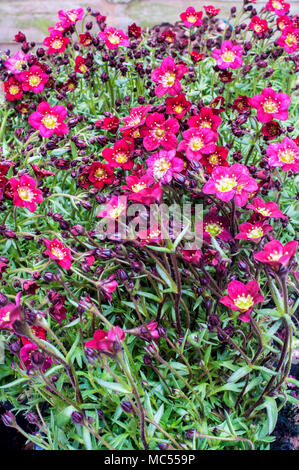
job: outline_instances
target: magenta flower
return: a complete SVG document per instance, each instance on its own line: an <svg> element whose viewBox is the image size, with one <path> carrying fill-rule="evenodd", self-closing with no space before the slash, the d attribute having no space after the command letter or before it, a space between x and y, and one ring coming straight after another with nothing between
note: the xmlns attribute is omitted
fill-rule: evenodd
<svg viewBox="0 0 299 470"><path fill-rule="evenodd" d="M108 203L104 206L106 207L98 213L97 217L103 217L109 219L116 219L118 218L126 212L127 204L127 196L112 196Z"/></svg>
<svg viewBox="0 0 299 470"><path fill-rule="evenodd" d="M113 167L120 167L124 169L132 169L134 164L133 160L131 158L132 152L134 148L133 144L128 144L125 140L121 139L114 143L113 148L105 148L102 152L103 158Z"/></svg>
<svg viewBox="0 0 299 470"><path fill-rule="evenodd" d="M31 91L35 93L41 93L44 89L45 85L49 80L49 76L45 73L43 71L38 65L32 65L29 70L21 72L19 78L22 83L22 87L24 91Z"/></svg>
<svg viewBox="0 0 299 470"><path fill-rule="evenodd" d="M272 121L273 118L284 121L288 119L288 108L291 102L289 95L285 93L276 93L274 89L270 88L265 88L260 94L250 98L250 105L257 109L257 117L260 122L264 123Z"/></svg>
<svg viewBox="0 0 299 470"><path fill-rule="evenodd" d="M264 246L264 251L259 252L254 254L254 258L264 264L269 264L273 269L278 270L281 266L288 267L291 259L295 256L298 244L298 241L291 241L287 243L284 247L281 242L277 240L273 240Z"/></svg>
<svg viewBox="0 0 299 470"><path fill-rule="evenodd" d="M58 13L59 19L62 25L66 28L74 24L78 21L83 19L84 15L84 10L81 8L77 9L72 9L67 11L61 10Z"/></svg>
<svg viewBox="0 0 299 470"><path fill-rule="evenodd" d="M278 218L285 218L284 214L280 211L277 204L271 201L267 202L265 202L260 198L254 198L251 203L246 206L247 208L252 210L258 214L265 218L271 218L269 217Z"/></svg>
<svg viewBox="0 0 299 470"><path fill-rule="evenodd" d="M167 93L172 96L179 94L181 90L181 85L180 80L188 70L187 66L180 64L176 65L174 59L171 57L167 57L163 59L163 60L159 68L154 69L152 73L152 79L155 83L159 83L155 90L156 96L161 97Z"/></svg>
<svg viewBox="0 0 299 470"><path fill-rule="evenodd" d="M290 4L285 2L283 1L285 0L269 0L266 5L266 9L270 11L272 11L279 16L283 16L284 15L288 12L290 8Z"/></svg>
<svg viewBox="0 0 299 470"><path fill-rule="evenodd" d="M213 153L216 147L217 134L209 129L207 128L192 128L183 132L183 136L184 140L181 141L178 147L178 151L185 151L187 159L191 161L199 161L205 154L209 154Z"/></svg>
<svg viewBox="0 0 299 470"><path fill-rule="evenodd" d="M52 29L50 32L50 36L46 37L43 42L44 45L48 47L47 54L51 55L52 54L63 53L65 50L70 41L70 39L64 36L63 37L63 32L60 30Z"/></svg>
<svg viewBox="0 0 299 470"><path fill-rule="evenodd" d="M117 327L113 327L107 332L103 330L98 330L94 333L93 338L85 343L85 347L95 349L100 352L101 351L107 352L113 354L114 354L114 344L119 342L123 342L125 338L125 333L120 327L116 326Z"/></svg>
<svg viewBox="0 0 299 470"><path fill-rule="evenodd" d="M163 184L168 184L172 180L174 173L178 173L182 171L184 167L184 161L176 157L176 151L174 150L168 151L164 150L160 150L159 152L151 155L146 161L148 167L147 174L151 176Z"/></svg>
<svg viewBox="0 0 299 470"><path fill-rule="evenodd" d="M15 178L10 178L9 181L10 186L13 192L13 205L20 207L26 207L30 212L34 212L37 208L36 204L43 202L42 191L36 188L37 184L35 179L28 175L22 175L19 180Z"/></svg>
<svg viewBox="0 0 299 470"><path fill-rule="evenodd" d="M235 197L235 201L238 206L243 207L247 201L250 193L257 191L258 187L257 183L253 178L249 176L249 171L246 166L237 163L229 167L218 167L214 168L211 178L208 181L204 186L202 190L204 194L215 194L220 199L226 202L229 201Z"/></svg>
<svg viewBox="0 0 299 470"><path fill-rule="evenodd" d="M207 215L204 219L203 228L205 233L208 233L210 236L219 238L220 239L225 242L226 242L232 239L232 236L228 229L228 224L226 218L221 216L215 215L211 213L212 214L207 214Z"/></svg>
<svg viewBox="0 0 299 470"><path fill-rule="evenodd" d="M143 204L148 205L152 204L157 201L160 202L162 198L163 193L163 189L161 188L160 183L156 183L152 177L147 174L140 177L136 175L129 175L126 179L127 186L122 186L121 190L128 190L130 193L127 199Z"/></svg>
<svg viewBox="0 0 299 470"><path fill-rule="evenodd" d="M106 47L111 50L117 49L120 46L128 47L130 44L128 38L128 36L121 30L116 30L115 28L109 27L111 28L105 28L104 32L102 32L98 33L98 37L105 42Z"/></svg>
<svg viewBox="0 0 299 470"><path fill-rule="evenodd" d="M22 317L22 311L20 305L20 301L21 291L16 295L15 302L16 303L9 303L5 305L6 306L0 308L0 330L2 329L13 330L13 325L14 321L18 319L19 321Z"/></svg>
<svg viewBox="0 0 299 470"><path fill-rule="evenodd" d="M186 11L180 14L180 17L186 27L191 28L197 27L201 25L202 24L202 20L203 12L196 12L194 8L192 7L188 7Z"/></svg>
<svg viewBox="0 0 299 470"><path fill-rule="evenodd" d="M7 70L8 70L15 75L17 75L23 72L23 66L26 66L30 54L25 54L20 50L19 50L12 56L6 59L4 64Z"/></svg>
<svg viewBox="0 0 299 470"><path fill-rule="evenodd" d="M134 128L132 129L142 126L145 122L146 117L147 113L151 110L152 106L150 105L145 105L147 106L143 106L135 107L130 110L130 115L121 119L124 121L125 125L118 130L121 132Z"/></svg>
<svg viewBox="0 0 299 470"><path fill-rule="evenodd" d="M193 264L198 265L200 264L202 257L202 253L200 249L194 250L183 250L182 248L181 252L184 260Z"/></svg>
<svg viewBox="0 0 299 470"><path fill-rule="evenodd" d="M110 303L112 300L112 296L111 294L116 290L118 286L117 282L114 278L114 275L112 275L107 278L108 279L98 281L98 285L109 301Z"/></svg>
<svg viewBox="0 0 299 470"><path fill-rule="evenodd" d="M151 151L157 149L160 145L166 150L171 150L177 147L177 139L175 134L179 131L179 124L176 118L171 118L165 121L164 115L160 113L153 113L146 116L145 126L141 129L141 134L144 138L143 140L143 144L146 150Z"/></svg>
<svg viewBox="0 0 299 470"><path fill-rule="evenodd" d="M37 111L31 114L28 119L29 124L36 129L38 129L42 137L51 137L53 134L62 135L69 133L69 129L63 121L67 118L67 109L61 105L57 105L52 108L47 102L42 102L37 106Z"/></svg>
<svg viewBox="0 0 299 470"><path fill-rule="evenodd" d="M46 238L43 239L44 244L45 244L47 249L44 253L49 256L49 258L54 260L63 268L68 270L71 266L71 262L72 258L71 254L70 249L66 247L58 240L57 241L56 236L52 241Z"/></svg>
<svg viewBox="0 0 299 470"><path fill-rule="evenodd" d="M287 137L285 137L281 143L273 143L268 146L266 151L269 158L268 164L273 167L281 167L283 171L290 171L299 172L299 148L293 140Z"/></svg>
<svg viewBox="0 0 299 470"><path fill-rule="evenodd" d="M217 66L221 69L225 69L229 68L236 69L242 66L243 62L242 56L243 52L242 46L233 44L231 41L224 41L222 44L220 49L214 49L212 55L217 62Z"/></svg>
<svg viewBox="0 0 299 470"><path fill-rule="evenodd" d="M248 222L239 225L239 227L240 233L235 237L236 239L247 240L257 243L261 240L262 237L266 235L269 231L273 230L273 227L269 224L265 224L265 222L263 221L258 221L253 224Z"/></svg>
<svg viewBox="0 0 299 470"><path fill-rule="evenodd" d="M218 115L213 112L213 110L207 107L202 107L198 115L193 116L189 118L187 122L190 128L194 128L203 129L205 128L209 129L217 134L217 130L221 124L222 120Z"/></svg>
<svg viewBox="0 0 299 470"><path fill-rule="evenodd" d="M264 297L258 293L259 289L259 285L257 281L249 281L246 285L239 281L233 281L228 284L227 291L228 289L228 295L221 298L220 302L233 310L241 311L242 312L238 319L244 322L250 322L250 315L253 307L257 304L264 301Z"/></svg>
<svg viewBox="0 0 299 470"><path fill-rule="evenodd" d="M32 356L36 350L37 352L38 350L38 346L32 343L26 343L20 350L20 357L27 371L30 371L34 366L32 362ZM43 373L44 372L52 366L53 362L51 358L52 357L46 356L43 364L41 369ZM20 367L23 368L21 363Z"/></svg>
<svg viewBox="0 0 299 470"><path fill-rule="evenodd" d="M288 53L292 53L296 51L299 47L299 28L295 28L291 25L284 28L281 35L278 39L277 42L279 46L283 47L286 52Z"/></svg>

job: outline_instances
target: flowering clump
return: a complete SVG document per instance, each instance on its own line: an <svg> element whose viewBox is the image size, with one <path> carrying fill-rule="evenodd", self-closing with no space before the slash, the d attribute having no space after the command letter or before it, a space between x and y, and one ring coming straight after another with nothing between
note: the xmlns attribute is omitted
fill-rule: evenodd
<svg viewBox="0 0 299 470"><path fill-rule="evenodd" d="M26 438L46 450L226 450L269 449L278 411L287 402L294 403L295 395L289 384L297 384L296 370L292 370L292 350L296 345L299 272L297 255L298 237L299 110L296 105L299 37L299 20L285 0L267 0L260 11L256 0L246 0L238 13L233 6L228 16L214 5L186 6L174 25L165 23L144 29L136 22L118 29L107 23L107 18L99 11L71 6L58 12L58 18L37 46L20 31L13 37L18 51L0 53L0 77L3 93L0 105L0 344L4 346L5 364L0 364L0 402L10 401L18 412L24 413L35 426L26 432ZM11 413L5 413L2 422L23 432Z"/></svg>

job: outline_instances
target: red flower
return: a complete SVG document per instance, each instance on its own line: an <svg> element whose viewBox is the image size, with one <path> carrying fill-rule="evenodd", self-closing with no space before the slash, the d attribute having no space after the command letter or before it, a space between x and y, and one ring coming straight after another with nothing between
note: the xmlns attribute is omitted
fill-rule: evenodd
<svg viewBox="0 0 299 470"><path fill-rule="evenodd" d="M117 219L126 212L127 204L127 196L112 196L108 203L105 205L104 209L100 211L97 215L97 217L103 217L109 219L115 220Z"/></svg>
<svg viewBox="0 0 299 470"><path fill-rule="evenodd" d="M157 201L160 202L162 197L163 191L159 183L155 183L155 180L149 175L146 174L140 177L136 175L129 175L126 179L127 186L122 186L121 190L126 190L131 191L127 199L143 204L148 205L152 204Z"/></svg>
<svg viewBox="0 0 299 470"><path fill-rule="evenodd" d="M3 83L3 85L4 91L6 95L6 99L9 101L13 101L19 99L23 97L22 87L20 82L14 77L10 77L7 81Z"/></svg>
<svg viewBox="0 0 299 470"><path fill-rule="evenodd" d="M13 330L13 325L15 320L20 320L22 317L22 313L20 305L20 300L21 292L19 292L16 296L15 300L15 304L11 303L9 303L3 307L0 308L0 330L3 329Z"/></svg>
<svg viewBox="0 0 299 470"><path fill-rule="evenodd" d="M56 176L56 174L49 170L43 169L32 163L30 163L30 165L34 171L36 176L39 178L43 178L49 176Z"/></svg>
<svg viewBox="0 0 299 470"><path fill-rule="evenodd" d="M222 217L212 213L209 213L204 219L203 228L205 233L206 231L210 236L219 238L220 239L225 242L226 242L232 239L232 236L228 229L228 225L227 221L225 217Z"/></svg>
<svg viewBox="0 0 299 470"><path fill-rule="evenodd" d="M112 301L112 296L111 294L116 290L118 286L117 282L114 278L114 275L112 275L107 278L107 279L99 281L98 280L98 285L99 287L110 302Z"/></svg>
<svg viewBox="0 0 299 470"><path fill-rule="evenodd" d="M117 326L110 329L108 333L103 330L98 330L94 333L93 340L86 341L85 347L95 349L100 352L102 351L114 354L114 344L120 342L124 341L125 337L125 333L121 328Z"/></svg>
<svg viewBox="0 0 299 470"><path fill-rule="evenodd" d="M210 154L204 155L203 156L200 161L201 163L205 168L208 174L212 173L214 168L220 166L229 166L229 163L227 161L228 153L228 149L225 147L219 147L217 146L215 150Z"/></svg>
<svg viewBox="0 0 299 470"><path fill-rule="evenodd" d="M36 204L43 202L42 191L36 188L37 182L31 176L27 175L22 175L18 181L16 178L10 178L9 181L10 186L13 192L13 205L20 207L26 207L30 212L34 212L37 208Z"/></svg>
<svg viewBox="0 0 299 470"><path fill-rule="evenodd" d="M111 28L105 28L104 32L102 32L98 33L98 37L105 42L106 47L111 50L117 49L119 46L123 46L128 47L130 44L128 40L128 38L122 30L116 30L115 28L109 27Z"/></svg>
<svg viewBox="0 0 299 470"><path fill-rule="evenodd" d="M42 102L37 106L37 111L31 114L28 119L30 125L36 129L38 129L42 137L50 137L54 134L61 135L67 134L69 130L67 126L63 121L64 121L67 115L67 111L65 107L61 105L57 105L52 108L47 102Z"/></svg>
<svg viewBox="0 0 299 470"><path fill-rule="evenodd" d="M250 25L249 23L249 28L253 30L258 36L263 36L265 32L269 29L268 26L267 20L264 20L258 17L259 16L254 16L251 20Z"/></svg>
<svg viewBox="0 0 299 470"><path fill-rule="evenodd" d="M292 24L292 22L290 18L286 15L282 16L277 17L276 22L278 28L279 28L282 32L285 27L293 25Z"/></svg>
<svg viewBox="0 0 299 470"><path fill-rule="evenodd" d="M192 51L190 54L190 56L193 62L199 62L204 59L205 55L202 53L197 52L199 51Z"/></svg>
<svg viewBox="0 0 299 470"><path fill-rule="evenodd" d="M218 167L214 168L212 175L208 182L204 186L202 190L204 194L216 194L216 197L226 202L229 201L235 197L236 204L242 207L246 204L249 194L258 190L258 186L255 180L249 176L249 171L246 166L237 163L229 167Z"/></svg>
<svg viewBox="0 0 299 470"><path fill-rule="evenodd" d="M220 13L221 9L215 9L214 6L210 5L211 6L204 6L205 11L208 16L213 17L211 16L216 16Z"/></svg>
<svg viewBox="0 0 299 470"><path fill-rule="evenodd" d="M191 28L202 25L202 20L203 12L196 12L194 8L192 7L188 7L186 11L180 14L180 17L186 27Z"/></svg>
<svg viewBox="0 0 299 470"><path fill-rule="evenodd" d="M21 360L25 367L27 371L30 371L34 366L32 362L32 356L36 350L37 352L39 347L32 343L29 343L25 345L20 349L20 356ZM44 372L51 367L53 362L51 358L52 357L46 356L45 359L41 369L43 373ZM21 363L20 367L23 368Z"/></svg>
<svg viewBox="0 0 299 470"><path fill-rule="evenodd" d="M152 80L159 85L155 89L155 94L159 97L163 96L167 93L172 96L177 95L181 90L181 85L180 80L188 70L187 65L179 64L176 65L174 59L171 57L165 57L162 62L160 68L156 68L152 73Z"/></svg>
<svg viewBox="0 0 299 470"><path fill-rule="evenodd" d="M237 111L241 113L248 112L246 111L250 110L250 98L249 98L245 95L241 95L233 101L232 108L232 109Z"/></svg>
<svg viewBox="0 0 299 470"><path fill-rule="evenodd" d="M280 211L277 204L271 201L267 202L265 202L260 198L254 198L251 203L246 206L247 208L252 210L263 217L264 218L268 218L272 217L277 218L285 218L284 214Z"/></svg>
<svg viewBox="0 0 299 470"><path fill-rule="evenodd" d="M45 38L43 42L44 45L48 47L47 54L52 54L63 53L65 50L70 41L70 39L66 37L64 37L62 32L58 30L53 30L50 32L50 36Z"/></svg>
<svg viewBox="0 0 299 470"><path fill-rule="evenodd" d="M221 124L222 120L219 116L214 113L213 110L207 107L203 107L198 115L193 116L189 118L187 122L190 128L196 128L200 129L207 128L209 129L217 134L217 130Z"/></svg>
<svg viewBox="0 0 299 470"><path fill-rule="evenodd" d="M106 184L107 185L111 184L114 180L115 176L114 173L113 168L110 167L110 165L104 165L99 162L93 162L89 170L88 178L95 188L100 189Z"/></svg>
<svg viewBox="0 0 299 470"><path fill-rule="evenodd" d="M220 302L233 310L241 311L242 313L239 317L240 321L249 322L250 320L250 314L254 305L264 301L264 297L258 293L259 289L259 285L257 281L249 281L246 285L239 281L233 281L228 284L228 295L221 298Z"/></svg>
<svg viewBox="0 0 299 470"><path fill-rule="evenodd" d="M81 44L86 47L87 47L92 44L92 37L90 33L88 32L84 33L79 35L80 40L80 44Z"/></svg>
<svg viewBox="0 0 299 470"><path fill-rule="evenodd" d="M299 172L299 148L295 142L287 137L285 137L281 143L273 143L268 146L266 150L268 157L269 157L268 162L269 165L275 167L281 167L283 171L290 171Z"/></svg>
<svg viewBox="0 0 299 470"><path fill-rule="evenodd" d="M2 273L7 271L8 264L1 262L0 263L0 281L2 278Z"/></svg>
<svg viewBox="0 0 299 470"><path fill-rule="evenodd" d="M136 23L134 23L128 26L128 31L129 37L134 37L135 39L139 39L141 36L142 29L141 27L136 25Z"/></svg>
<svg viewBox="0 0 299 470"><path fill-rule="evenodd" d="M89 71L89 67L85 64L88 62L88 59L81 56L77 56L75 60L75 69L74 67L75 72L79 73L83 73L83 74Z"/></svg>
<svg viewBox="0 0 299 470"><path fill-rule="evenodd" d="M118 129L120 121L118 117L116 116L109 116L104 119L102 126L104 129L113 133L116 133Z"/></svg>
<svg viewBox="0 0 299 470"><path fill-rule="evenodd" d="M160 145L166 150L170 150L174 149L177 145L177 139L175 135L179 130L179 124L177 120L173 118L169 118L166 122L163 114L159 113L153 113L146 116L145 126L141 129L141 134L144 138L143 140L143 144L147 151L151 151L157 149Z"/></svg>
<svg viewBox="0 0 299 470"><path fill-rule="evenodd" d="M176 117L175 118L179 119L183 118L186 113L188 112L191 107L191 102L187 101L185 95L181 94L175 97L168 97L166 100L166 113L168 114L172 114Z"/></svg>
<svg viewBox="0 0 299 470"><path fill-rule="evenodd" d="M120 167L124 169L132 169L134 162L130 158L131 155L134 148L133 144L128 144L125 140L121 139L114 143L113 149L109 148L105 148L102 153L104 159L113 167Z"/></svg>
<svg viewBox="0 0 299 470"><path fill-rule="evenodd" d="M250 105L257 109L257 117L259 121L263 123L270 122L274 118L284 121L288 119L288 108L291 102L290 97L285 93L276 93L274 89L270 88L266 88L258 95L256 95L250 99Z"/></svg>
<svg viewBox="0 0 299 470"><path fill-rule="evenodd" d="M278 270L281 266L288 267L291 259L295 256L298 244L297 240L286 243L284 247L281 242L277 240L273 240L264 246L264 251L259 252L254 254L254 258L264 264L269 264L273 269Z"/></svg>
<svg viewBox="0 0 299 470"><path fill-rule="evenodd" d="M46 245L47 249L44 253L49 256L50 259L52 259L56 260L59 265L63 268L66 269L70 269L72 257L69 248L65 247L58 239L57 241L56 236L52 241L46 238L43 239L44 244Z"/></svg>
<svg viewBox="0 0 299 470"><path fill-rule="evenodd" d="M164 41L170 44L174 42L176 38L176 34L171 30L167 30L167 31L162 32L160 36Z"/></svg>
<svg viewBox="0 0 299 470"><path fill-rule="evenodd" d="M265 224L264 221L258 221L253 224L252 224L248 222L241 224L239 226L240 233L234 238L238 239L247 240L257 243L260 241L262 237L266 235L269 231L273 230L272 226L268 224Z"/></svg>
<svg viewBox="0 0 299 470"><path fill-rule="evenodd" d="M282 134L282 130L279 123L276 121L269 121L271 122L267 122L262 128L261 131L264 136L271 140L272 139L281 135Z"/></svg>
<svg viewBox="0 0 299 470"><path fill-rule="evenodd" d="M40 93L44 90L45 84L50 80L47 74L43 72L43 70L38 65L32 65L28 71L24 71L20 73L19 77L22 83L23 91L31 91L35 93Z"/></svg>
<svg viewBox="0 0 299 470"><path fill-rule="evenodd" d="M209 154L213 152L216 148L215 142L217 139L217 134L209 129L207 128L197 129L199 128L192 128L183 132L183 136L184 140L180 142L178 147L178 151L185 151L187 159L191 161L195 160L198 161L203 157L203 154Z"/></svg>

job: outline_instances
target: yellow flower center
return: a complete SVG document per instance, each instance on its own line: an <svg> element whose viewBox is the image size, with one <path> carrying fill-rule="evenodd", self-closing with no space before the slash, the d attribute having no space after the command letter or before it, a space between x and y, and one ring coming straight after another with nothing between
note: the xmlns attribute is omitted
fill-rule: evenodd
<svg viewBox="0 0 299 470"><path fill-rule="evenodd" d="M117 163L124 163L128 161L128 155L124 153L123 153L120 152L115 155L115 159Z"/></svg>
<svg viewBox="0 0 299 470"><path fill-rule="evenodd" d="M295 34L289 33L291 34L288 34L285 40L285 41L288 46L292 46L293 44L297 44L297 39Z"/></svg>
<svg viewBox="0 0 299 470"><path fill-rule="evenodd" d="M245 311L252 307L254 303L251 295L247 295L243 294L236 297L238 298L234 300L235 305L241 310L243 310Z"/></svg>
<svg viewBox="0 0 299 470"><path fill-rule="evenodd" d="M115 218L115 219L119 217L125 208L126 207L122 204L117 205L119 206L114 205L112 209L111 209L109 213L110 217Z"/></svg>
<svg viewBox="0 0 299 470"><path fill-rule="evenodd" d="M196 16L192 14L190 14L190 15L186 17L187 21L190 23L196 23L197 19L197 16Z"/></svg>
<svg viewBox="0 0 299 470"><path fill-rule="evenodd" d="M277 1L273 1L272 4L272 5L274 8L279 10L283 8L283 6L281 2Z"/></svg>
<svg viewBox="0 0 299 470"><path fill-rule="evenodd" d="M68 16L70 20L75 22L77 19L77 14L75 13L68 13Z"/></svg>
<svg viewBox="0 0 299 470"><path fill-rule="evenodd" d="M88 69L86 65L85 64L81 64L79 68L82 73L86 73L84 72L88 71Z"/></svg>
<svg viewBox="0 0 299 470"><path fill-rule="evenodd" d="M120 43L120 38L115 34L109 34L108 39L111 44L115 45Z"/></svg>
<svg viewBox="0 0 299 470"><path fill-rule="evenodd" d="M262 237L264 233L262 227L256 227L247 233L248 238L257 239Z"/></svg>
<svg viewBox="0 0 299 470"><path fill-rule="evenodd" d="M25 66L26 62L25 60L17 60L14 65L18 70L22 70L23 66L24 64Z"/></svg>
<svg viewBox="0 0 299 470"><path fill-rule="evenodd" d="M105 170L102 168L98 168L95 173L95 177L98 179L102 179L105 175Z"/></svg>
<svg viewBox="0 0 299 470"><path fill-rule="evenodd" d="M176 107L175 105L174 111L178 114L179 114L183 111L183 107L179 105L177 105Z"/></svg>
<svg viewBox="0 0 299 470"><path fill-rule="evenodd" d="M210 235L215 237L216 236L220 233L222 232L222 228L220 224L214 223L210 223L205 226L205 231L207 231Z"/></svg>
<svg viewBox="0 0 299 470"><path fill-rule="evenodd" d="M146 183L142 182L138 183L132 186L132 191L136 193L146 188Z"/></svg>
<svg viewBox="0 0 299 470"><path fill-rule="evenodd" d="M271 212L267 209L260 207L256 209L257 211L265 217L269 217L271 214Z"/></svg>
<svg viewBox="0 0 299 470"><path fill-rule="evenodd" d="M8 322L9 320L10 322L10 313L12 312L6 312L6 314L2 317L2 321Z"/></svg>
<svg viewBox="0 0 299 470"><path fill-rule="evenodd" d="M157 179L159 179L163 177L165 173L169 170L170 166L171 166L169 161L165 158L160 158L162 159L157 160L154 165L154 174Z"/></svg>
<svg viewBox="0 0 299 470"><path fill-rule="evenodd" d="M154 132L154 136L158 139L162 139L165 135L166 131L165 130L158 127L156 128L155 128Z"/></svg>
<svg viewBox="0 0 299 470"><path fill-rule="evenodd" d="M57 39L56 39L52 42L51 46L53 49L57 49L57 50L61 48L63 46L63 42L61 40Z"/></svg>
<svg viewBox="0 0 299 470"><path fill-rule="evenodd" d="M47 129L55 129L57 126L57 117L53 115L49 114L46 114L44 118L43 117L42 122Z"/></svg>
<svg viewBox="0 0 299 470"><path fill-rule="evenodd" d="M39 85L42 80L40 77L41 76L36 75L32 75L29 79L29 84L34 87Z"/></svg>
<svg viewBox="0 0 299 470"><path fill-rule="evenodd" d="M212 123L209 121L202 121L202 123L200 125L201 128L210 128L212 127Z"/></svg>
<svg viewBox="0 0 299 470"><path fill-rule="evenodd" d="M203 143L201 138L199 137L194 137L190 142L190 146L191 150L195 151L199 150L203 147Z"/></svg>
<svg viewBox="0 0 299 470"><path fill-rule="evenodd" d="M279 261L279 260L282 256L281 252L280 254L276 249L275 251L271 253L268 257L268 260L271 261Z"/></svg>
<svg viewBox="0 0 299 470"><path fill-rule="evenodd" d="M219 164L218 163L218 156L216 154L212 154L209 158L209 162L213 165Z"/></svg>
<svg viewBox="0 0 299 470"><path fill-rule="evenodd" d="M278 155L279 161L283 162L288 164L293 163L296 157L296 153L291 149L285 149L287 150L283 150L279 151Z"/></svg>
<svg viewBox="0 0 299 470"><path fill-rule="evenodd" d="M222 55L221 57L223 61L229 63L229 62L233 62L236 56L236 55L233 51L229 50L226 50Z"/></svg>
<svg viewBox="0 0 299 470"><path fill-rule="evenodd" d="M28 187L22 187L17 190L20 199L31 202L34 196L30 188Z"/></svg>
<svg viewBox="0 0 299 470"><path fill-rule="evenodd" d="M254 24L254 30L257 32L261 32L262 31L262 27L260 25L256 24L255 26Z"/></svg>
<svg viewBox="0 0 299 470"><path fill-rule="evenodd" d="M264 103L263 104L263 108L266 113L277 113L279 109L278 106L277 102L271 99L266 99Z"/></svg>
<svg viewBox="0 0 299 470"><path fill-rule="evenodd" d="M162 85L165 87L170 87L174 84L176 77L177 76L173 73L167 72L162 78Z"/></svg>
<svg viewBox="0 0 299 470"><path fill-rule="evenodd" d="M223 192L228 192L235 188L237 185L237 181L235 177L223 176L215 183L215 185L218 191Z"/></svg>
<svg viewBox="0 0 299 470"><path fill-rule="evenodd" d="M63 252L60 248L56 247L52 247L51 249L51 253L60 260L64 259L64 255L65 256Z"/></svg>
<svg viewBox="0 0 299 470"><path fill-rule="evenodd" d="M15 95L18 94L19 90L19 87L15 85L14 85L10 87L9 90L9 91L11 95Z"/></svg>

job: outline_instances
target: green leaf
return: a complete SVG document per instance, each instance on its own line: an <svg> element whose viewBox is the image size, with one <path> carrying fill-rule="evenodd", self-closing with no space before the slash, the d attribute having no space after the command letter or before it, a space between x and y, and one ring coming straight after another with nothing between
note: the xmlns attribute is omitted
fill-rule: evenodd
<svg viewBox="0 0 299 470"><path fill-rule="evenodd" d="M229 378L227 382L229 383L233 382L237 382L243 377L247 375L252 370L251 367L250 367L246 365L236 370Z"/></svg>
<svg viewBox="0 0 299 470"><path fill-rule="evenodd" d="M119 383L105 381L101 379L94 377L95 381L101 385L103 387L109 390L110 390L126 394L131 393L132 393L131 388L130 390L129 386L125 386Z"/></svg>

